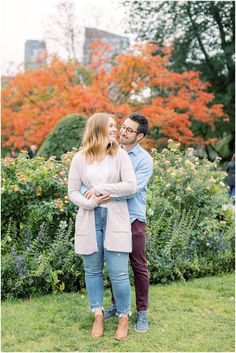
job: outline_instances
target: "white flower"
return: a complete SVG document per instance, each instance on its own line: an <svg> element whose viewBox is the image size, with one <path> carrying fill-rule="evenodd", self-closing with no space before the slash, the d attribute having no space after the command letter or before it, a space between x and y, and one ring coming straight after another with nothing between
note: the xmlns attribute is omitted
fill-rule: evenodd
<svg viewBox="0 0 236 353"><path fill-rule="evenodd" d="M56 156L53 155L49 157L49 160L52 161L56 159Z"/></svg>
<svg viewBox="0 0 236 353"><path fill-rule="evenodd" d="M147 212L149 216L152 216L154 213L154 211L150 208L148 208Z"/></svg>
<svg viewBox="0 0 236 353"><path fill-rule="evenodd" d="M209 183L215 183L216 181L216 179L212 178L210 178L209 181Z"/></svg>

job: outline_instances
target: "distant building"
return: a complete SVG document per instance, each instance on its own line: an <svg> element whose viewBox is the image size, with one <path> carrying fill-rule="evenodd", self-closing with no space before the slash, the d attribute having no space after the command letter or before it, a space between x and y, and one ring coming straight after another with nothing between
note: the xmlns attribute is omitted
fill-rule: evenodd
<svg viewBox="0 0 236 353"><path fill-rule="evenodd" d="M99 40L109 44L111 44L111 49L112 50L105 53L107 57L112 59L112 58L118 54L124 53L128 50L130 45L128 37L118 35L105 31L94 28L85 27L85 32L84 38L83 57L83 65L87 65L91 64L92 58L91 53L92 55L92 50L90 47L91 44Z"/></svg>
<svg viewBox="0 0 236 353"><path fill-rule="evenodd" d="M25 61L24 59L25 65L25 71L26 71L39 68L45 65L46 65L46 44L44 41L34 40L27 40L25 43Z"/></svg>

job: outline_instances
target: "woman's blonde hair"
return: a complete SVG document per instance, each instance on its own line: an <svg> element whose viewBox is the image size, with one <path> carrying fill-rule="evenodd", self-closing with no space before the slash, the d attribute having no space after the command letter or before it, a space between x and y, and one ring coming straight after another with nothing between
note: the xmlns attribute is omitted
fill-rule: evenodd
<svg viewBox="0 0 236 353"><path fill-rule="evenodd" d="M100 157L104 150L104 146L107 142L107 154L114 156L113 155L117 152L118 146L118 141L109 142L109 133L108 129L109 123L109 117L114 118L112 114L104 113L96 113L88 119L82 141L82 151L85 155L87 162L91 163L94 161L98 161Z"/></svg>

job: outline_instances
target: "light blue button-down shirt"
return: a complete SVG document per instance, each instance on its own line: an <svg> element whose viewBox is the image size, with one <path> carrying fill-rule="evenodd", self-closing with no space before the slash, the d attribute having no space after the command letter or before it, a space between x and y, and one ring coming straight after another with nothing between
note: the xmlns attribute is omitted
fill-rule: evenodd
<svg viewBox="0 0 236 353"><path fill-rule="evenodd" d="M130 222L133 223L136 219L142 222L146 222L146 197L147 185L149 180L153 173L153 160L149 153L142 148L138 143L133 149L128 152L130 158L136 175L137 183L137 189L136 193L130 196L126 197L130 216ZM122 198L116 198L117 200Z"/></svg>

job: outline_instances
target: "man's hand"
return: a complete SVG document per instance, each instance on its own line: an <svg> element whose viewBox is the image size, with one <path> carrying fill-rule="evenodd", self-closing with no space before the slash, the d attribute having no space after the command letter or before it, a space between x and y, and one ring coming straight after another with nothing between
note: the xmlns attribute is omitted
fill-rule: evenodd
<svg viewBox="0 0 236 353"><path fill-rule="evenodd" d="M95 202L96 201L98 205L103 204L107 202L111 199L111 196L108 194L104 195L103 195L96 197L94 197Z"/></svg>

